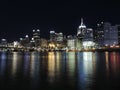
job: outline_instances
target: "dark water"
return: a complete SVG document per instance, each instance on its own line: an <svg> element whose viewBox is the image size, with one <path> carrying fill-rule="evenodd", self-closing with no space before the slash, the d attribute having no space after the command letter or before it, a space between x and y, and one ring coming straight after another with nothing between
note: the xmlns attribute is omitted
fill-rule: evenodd
<svg viewBox="0 0 120 90"><path fill-rule="evenodd" d="M0 52L0 90L6 90L4 89L11 90L120 90L120 52L81 52L77 53L73 52L50 52L47 54L41 54L36 52L28 53L22 53L16 52L10 53Z"/></svg>

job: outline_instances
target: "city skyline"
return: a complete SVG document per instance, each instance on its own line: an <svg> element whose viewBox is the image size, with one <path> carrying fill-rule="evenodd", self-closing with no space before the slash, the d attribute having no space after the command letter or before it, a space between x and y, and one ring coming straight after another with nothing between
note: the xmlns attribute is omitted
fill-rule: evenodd
<svg viewBox="0 0 120 90"><path fill-rule="evenodd" d="M41 34L39 29L34 29L32 35L32 37L28 37L30 36L27 34L26 35L19 38L19 40L14 40L11 42L10 42L6 39L1 39L1 41L0 45L3 50L6 49L4 50L12 49L10 50L17 49L30 51L32 50L30 49L39 51L60 50L64 50L68 51L72 50L73 51L90 50L101 49L99 50L119 49L120 41L120 25L112 25L111 23L107 22L102 22L98 24L97 23L97 28L93 30L92 28L88 27L87 28L84 22L82 17L81 19L81 23L78 27L77 30L77 34L72 35L68 35L64 34L61 32L57 32L53 30L52 29L49 33L49 39L44 39L46 38L41 37Z"/></svg>
<svg viewBox="0 0 120 90"><path fill-rule="evenodd" d="M57 33L62 33L66 37L70 35L77 36L77 33L78 33L78 28L82 27L82 26L86 28L87 27L88 28L88 26L84 23L84 19L81 17L81 20L80 20L81 21L80 24L76 27L76 29L74 28L75 32L74 33L71 33L72 31L69 31L69 34L68 33L64 33L64 31L59 31L57 29L54 29L52 28L48 30L46 33L47 33L47 36L46 35L44 36L44 35L42 35L44 31L45 32L44 30L41 30L39 28L33 28L33 29L31 29L31 31L29 30L29 32L27 33L20 34L22 36L18 37L16 35L13 37L14 39L11 39L11 38L9 39L9 37L0 37L0 39L6 39L11 42L12 41L13 42L13 41L19 41L20 40L20 38L25 38L26 36L29 36L30 38L32 38L33 31L35 31L35 30L39 30L40 38L43 38L49 40L50 39L50 33L51 31L55 31L55 33L57 34ZM96 26L92 28L91 28L93 26L89 27L90 29L93 29L94 32L97 30L97 25L99 25L100 23L110 23L111 25L113 25L112 23L109 22L99 22L99 23L96 23ZM120 24L113 24L118 26L120 26ZM14 32L13 33L14 33ZM20 33L20 32L19 32ZM22 33L22 32L21 32ZM6 33L7 34L7 33ZM8 33L9 34L9 33ZM42 33L42 34L41 33ZM46 36L46 37L45 36Z"/></svg>
<svg viewBox="0 0 120 90"><path fill-rule="evenodd" d="M47 0L41 1L43 0L37 1L38 0L32 1L28 0L24 1L23 0L19 1L11 0L13 1L7 1L1 6L6 6L2 8L2 13L0 16L1 19L0 24L0 38L6 38L12 40L16 38L20 38L22 35L26 35L28 33L32 34L31 30L32 31L34 29L40 29L42 37L48 38L49 36L49 31L54 30L57 32L62 32L67 35L74 34L78 33L76 31L79 25L80 25L80 20L82 16L86 25L86 26L94 29L97 23L102 22L100 21L109 22L113 24L120 24L120 20L119 15L120 17L119 8L119 3L118 3L114 1L110 1L106 0L106 1L101 0L95 1L94 0L90 1L86 0L82 1L81 0L71 1L66 1L60 0L62 1L49 0L51 1Z"/></svg>

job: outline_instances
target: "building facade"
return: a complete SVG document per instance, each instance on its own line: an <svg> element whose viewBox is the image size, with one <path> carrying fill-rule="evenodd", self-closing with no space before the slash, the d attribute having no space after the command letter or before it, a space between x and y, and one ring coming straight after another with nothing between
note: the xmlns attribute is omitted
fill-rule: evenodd
<svg viewBox="0 0 120 90"><path fill-rule="evenodd" d="M116 25L114 26L113 26L108 22L104 22L106 23L101 22L100 24L97 24L97 28L94 32L94 39L96 43L97 43L99 47L106 46L117 45L118 43L118 29Z"/></svg>
<svg viewBox="0 0 120 90"><path fill-rule="evenodd" d="M120 25L117 25L118 31L118 43L120 46Z"/></svg>
<svg viewBox="0 0 120 90"><path fill-rule="evenodd" d="M79 27L78 26L77 35L77 39L78 37L77 44L77 48L79 45L79 49L84 48L82 49L90 48L94 46L93 37L93 29L91 28L86 28L85 23L84 25L83 20L81 17L81 23ZM81 41L78 41L79 40Z"/></svg>

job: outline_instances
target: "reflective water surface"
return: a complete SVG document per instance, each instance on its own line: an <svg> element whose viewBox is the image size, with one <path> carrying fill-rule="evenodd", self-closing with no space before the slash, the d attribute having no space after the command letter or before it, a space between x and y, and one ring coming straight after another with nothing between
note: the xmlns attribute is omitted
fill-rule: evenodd
<svg viewBox="0 0 120 90"><path fill-rule="evenodd" d="M49 52L44 54L42 53L33 52L27 53L29 52L23 53L18 52L8 53L4 52L0 52L0 90L10 89L11 90L61 90L120 90L120 52Z"/></svg>

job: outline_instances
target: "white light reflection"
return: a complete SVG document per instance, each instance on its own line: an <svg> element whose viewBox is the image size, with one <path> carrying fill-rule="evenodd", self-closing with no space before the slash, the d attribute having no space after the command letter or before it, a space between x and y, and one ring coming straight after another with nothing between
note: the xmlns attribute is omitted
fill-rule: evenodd
<svg viewBox="0 0 120 90"><path fill-rule="evenodd" d="M38 78L39 76L39 72L40 62L39 64L40 60L39 53L35 52L32 52L30 56L30 74L32 78Z"/></svg>
<svg viewBox="0 0 120 90"><path fill-rule="evenodd" d="M93 66L92 59L93 59L92 52L83 52L83 67L85 74L88 74L86 75L90 74L90 76L93 72L93 69L92 64Z"/></svg>
<svg viewBox="0 0 120 90"><path fill-rule="evenodd" d="M96 56L95 58L96 53L90 52L83 52L83 61L81 57L78 61L77 59L78 63L78 71L79 81L79 85L77 85L81 87L79 88L82 88L84 90L88 89L87 88L91 86L93 80L91 79L95 76L94 75L96 68L96 59L95 61Z"/></svg>
<svg viewBox="0 0 120 90"><path fill-rule="evenodd" d="M66 65L68 65L67 69L68 67L68 72L69 74L68 75L72 76L76 73L74 73L75 71L75 60L76 62L75 58L76 60L75 56L75 52L69 52L68 55L68 64Z"/></svg>
<svg viewBox="0 0 120 90"><path fill-rule="evenodd" d="M19 57L17 52L13 52L13 56L12 65L12 75L14 76L15 75L17 70L18 60Z"/></svg>

